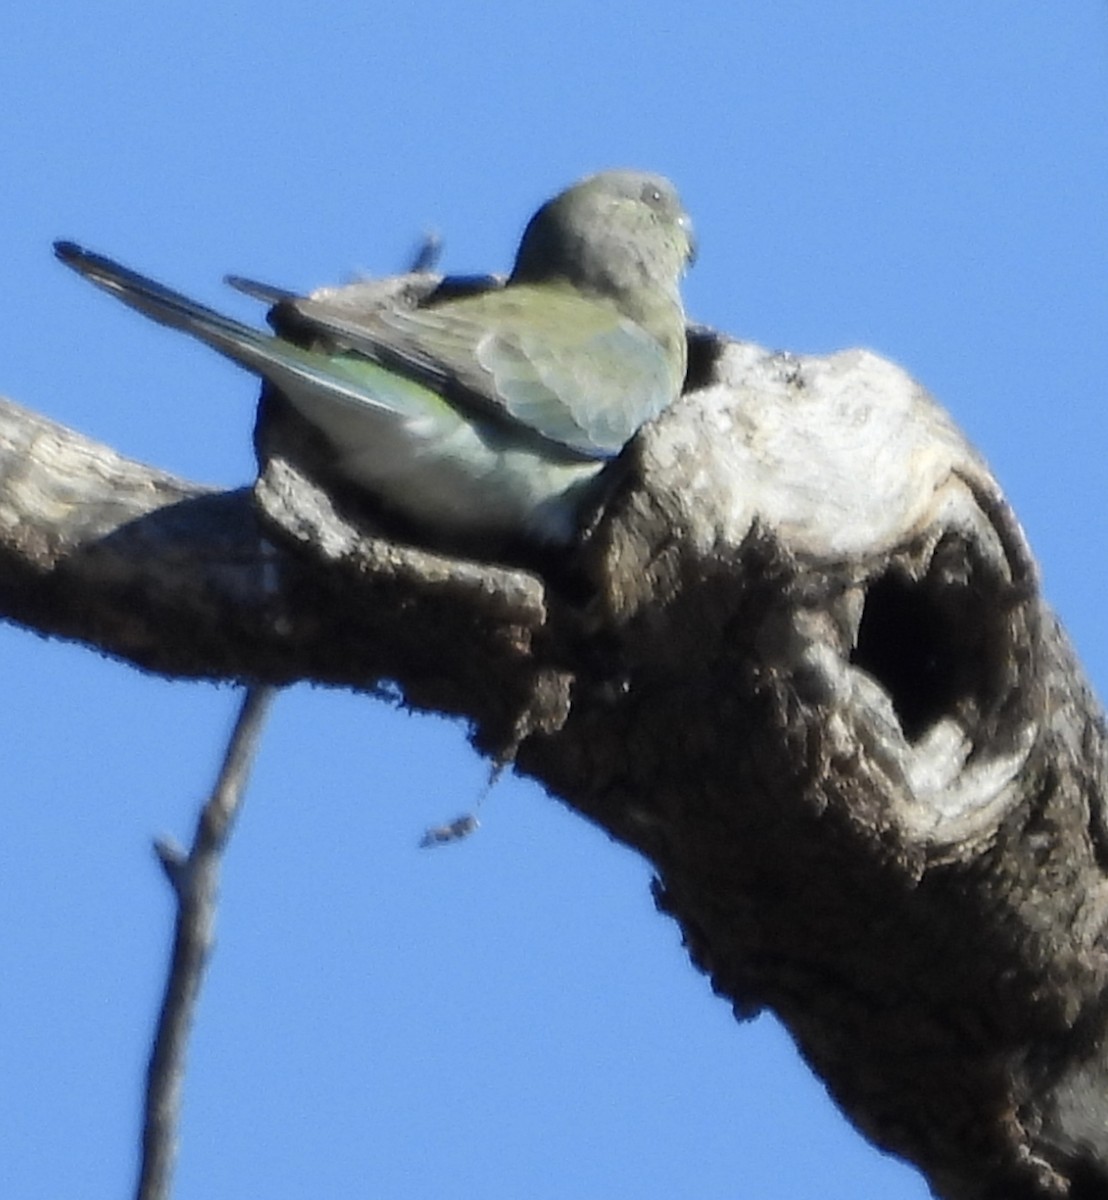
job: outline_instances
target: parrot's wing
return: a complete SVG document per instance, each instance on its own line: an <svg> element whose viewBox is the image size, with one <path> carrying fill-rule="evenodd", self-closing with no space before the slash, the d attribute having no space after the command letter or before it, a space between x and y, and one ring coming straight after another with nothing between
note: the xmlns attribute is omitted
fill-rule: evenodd
<svg viewBox="0 0 1108 1200"><path fill-rule="evenodd" d="M580 456L601 458L615 455L643 423L659 413L674 397L681 383L658 340L609 305L559 289L517 286L420 309L393 309L354 315L314 298L294 302L297 315L339 348L362 354L482 413L504 419Z"/></svg>
<svg viewBox="0 0 1108 1200"><path fill-rule="evenodd" d="M256 300L273 305L294 299L298 296L296 292L239 275L225 275L224 282L229 286L239 292Z"/></svg>

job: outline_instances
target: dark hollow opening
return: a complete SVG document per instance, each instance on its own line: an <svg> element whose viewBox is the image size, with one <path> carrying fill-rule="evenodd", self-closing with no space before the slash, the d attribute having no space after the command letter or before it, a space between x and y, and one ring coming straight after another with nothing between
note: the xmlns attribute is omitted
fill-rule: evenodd
<svg viewBox="0 0 1108 1200"><path fill-rule="evenodd" d="M868 591L851 662L871 674L888 691L906 738L914 742L939 718L953 712L964 695L965 673L961 641L948 613L942 611L925 586L890 573L875 582Z"/></svg>

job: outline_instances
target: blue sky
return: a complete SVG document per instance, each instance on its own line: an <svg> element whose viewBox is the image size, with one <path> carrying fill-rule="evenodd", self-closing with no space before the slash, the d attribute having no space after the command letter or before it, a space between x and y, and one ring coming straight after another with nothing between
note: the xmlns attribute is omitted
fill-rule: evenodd
<svg viewBox="0 0 1108 1200"><path fill-rule="evenodd" d="M599 166L639 165L674 177L697 223L702 256L685 289L690 314L740 337L802 353L866 345L903 364L944 402L997 470L1043 564L1045 583L1102 697L1108 674L1101 596L1108 541L1104 484L1108 363L1108 7L1087 0L1047 6L1033 0L648 3L287 3L42 3L7 12L0 47L3 258L0 262L0 391L144 460L211 484L238 485L250 478L253 382L217 358L113 304L52 261L50 240L71 236L244 317L254 309L219 284L227 271L303 288L400 267L424 228L442 232L447 270L503 270L528 213L551 192ZM483 802L481 832L457 848L418 852L421 829L472 809L487 777L458 724L405 714L369 698L299 686L280 698L226 867L218 948L204 993L187 1086L177 1200L236 1195L510 1198L919 1198L928 1190L912 1168L881 1156L849 1128L769 1016L741 1026L684 959L675 925L652 911L647 866L524 780L503 779ZM148 845L156 833L188 834L237 699L231 688L161 681L94 653L0 626L5 834L0 850L0 1129L0 1194L18 1200L123 1196L133 1181L139 1090L168 941L171 902Z"/></svg>

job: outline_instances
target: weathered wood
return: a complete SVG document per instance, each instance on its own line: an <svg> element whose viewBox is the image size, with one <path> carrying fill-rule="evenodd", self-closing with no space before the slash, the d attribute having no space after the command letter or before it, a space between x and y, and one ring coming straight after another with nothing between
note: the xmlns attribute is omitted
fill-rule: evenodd
<svg viewBox="0 0 1108 1200"><path fill-rule="evenodd" d="M506 757L655 864L657 904L679 922L692 958L741 1017L771 1006L852 1120L878 1144L916 1162L949 1200L1108 1195L1108 1074L1106 1054L1106 742L1103 718L1040 591L1023 534L981 459L931 399L898 368L861 351L820 359L775 355L702 332L693 336L689 394L627 450L613 496L580 550L570 593L532 571L456 560L378 538L286 460L274 458L255 491L217 495L138 465L12 406L0 411L0 612L41 631L84 640L154 670L279 682L308 677L365 689L390 681L413 703L469 716L480 748Z"/></svg>
<svg viewBox="0 0 1108 1200"><path fill-rule="evenodd" d="M81 640L150 670L172 675L284 683L305 679L369 690L401 679L413 705L479 717L492 728L511 727L521 699L496 689L516 677L531 689L529 641L545 612L541 581L520 572L462 562L363 535L341 520L321 490L289 471L285 493L277 482L272 503L294 509L286 544L294 544L298 533L317 537L318 561L309 561L266 536L248 488L221 494L149 468L9 402L0 401L0 613L42 633ZM474 646L472 675L451 658L459 642ZM513 669L497 666L505 658L515 661ZM278 462L270 476L282 478Z"/></svg>

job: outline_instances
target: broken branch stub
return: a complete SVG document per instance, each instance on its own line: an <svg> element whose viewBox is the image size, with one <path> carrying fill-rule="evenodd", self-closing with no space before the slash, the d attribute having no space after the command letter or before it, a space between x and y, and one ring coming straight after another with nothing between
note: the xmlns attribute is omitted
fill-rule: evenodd
<svg viewBox="0 0 1108 1200"><path fill-rule="evenodd" d="M864 351L806 360L705 337L693 341L697 389L637 440L626 479L587 546L597 593L591 615L607 646L574 673L563 729L524 741L518 762L618 838L642 850L657 867L656 902L679 921L692 958L741 1016L772 1007L853 1121L880 1145L918 1163L943 1197L1083 1195L1090 1180L1108 1181L1103 994L1105 975L1104 722L1053 616L1043 604L1026 539L988 470L940 408L898 368Z"/></svg>

